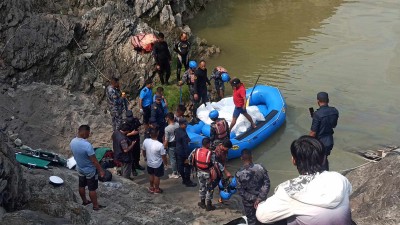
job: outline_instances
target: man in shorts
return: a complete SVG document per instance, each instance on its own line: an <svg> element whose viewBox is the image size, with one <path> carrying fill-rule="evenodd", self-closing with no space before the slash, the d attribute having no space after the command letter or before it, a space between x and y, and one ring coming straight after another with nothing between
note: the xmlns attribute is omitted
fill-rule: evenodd
<svg viewBox="0 0 400 225"><path fill-rule="evenodd" d="M78 137L75 137L70 143L70 147L77 164L76 166L79 176L79 193L83 203L81 204L85 206L93 203L93 210L98 210L105 207L98 203L96 190L98 187L98 172L102 178L106 174L101 167L95 156L94 150L91 144L87 140L90 134L90 127L87 125L81 125L78 130ZM86 199L86 195L85 188L86 186L88 186L90 201Z"/></svg>
<svg viewBox="0 0 400 225"><path fill-rule="evenodd" d="M157 140L158 135L159 133L157 129L150 129L150 138L145 139L142 146L142 153L147 164L147 170L149 177L150 185L148 189L150 193L159 194L164 191L159 187L160 183L160 177L164 176L164 165L167 166L167 162L166 151L162 143Z"/></svg>
<svg viewBox="0 0 400 225"><path fill-rule="evenodd" d="M236 123L237 119L241 113L242 114L248 119L248 120L251 124L252 129L253 128L257 128L251 117L247 112L246 109L246 90L243 83L237 78L236 78L231 81L231 83L233 90L233 100L235 107L233 114L233 117L230 126L229 130L232 131L232 129Z"/></svg>

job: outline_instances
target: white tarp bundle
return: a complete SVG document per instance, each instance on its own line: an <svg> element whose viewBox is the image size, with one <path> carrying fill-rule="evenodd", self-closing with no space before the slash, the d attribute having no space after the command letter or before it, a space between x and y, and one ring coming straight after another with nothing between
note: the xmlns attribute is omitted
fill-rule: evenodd
<svg viewBox="0 0 400 225"><path fill-rule="evenodd" d="M207 124L211 124L213 122L209 117L209 112L215 109L219 112L219 118L225 118L230 125L232 119L233 113L235 107L233 101L233 97L228 97L230 98L225 98L218 102L207 103L207 106L201 105L197 110L197 115L200 120ZM251 125L249 121L241 114L238 118L236 124L232 129L231 132L235 133L237 136L245 132ZM253 121L265 121L263 114L259 110L257 106L250 106L246 108L249 115L252 117Z"/></svg>

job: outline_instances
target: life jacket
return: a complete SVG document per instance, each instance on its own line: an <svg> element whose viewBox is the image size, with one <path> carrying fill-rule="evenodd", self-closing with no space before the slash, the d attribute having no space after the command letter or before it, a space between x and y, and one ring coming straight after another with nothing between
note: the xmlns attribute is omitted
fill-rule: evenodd
<svg viewBox="0 0 400 225"><path fill-rule="evenodd" d="M153 34L147 34L141 33L131 37L131 43L136 51L142 53L148 53L152 52L153 46L156 41L157 41L157 37Z"/></svg>
<svg viewBox="0 0 400 225"><path fill-rule="evenodd" d="M227 135L228 131L227 133L228 126L227 128L226 123L224 119L219 119L215 122L214 126L213 126L216 132L216 135L217 139L224 139L226 136L227 138Z"/></svg>
<svg viewBox="0 0 400 225"><path fill-rule="evenodd" d="M197 169L204 170L208 170L211 166L211 159L212 151L208 150L210 149L202 148L197 148L195 152L192 161L192 165L195 165Z"/></svg>
<svg viewBox="0 0 400 225"><path fill-rule="evenodd" d="M215 75L215 79L222 79L221 76L223 73L227 73L228 72L225 68L221 66L217 66L214 70L213 72Z"/></svg>

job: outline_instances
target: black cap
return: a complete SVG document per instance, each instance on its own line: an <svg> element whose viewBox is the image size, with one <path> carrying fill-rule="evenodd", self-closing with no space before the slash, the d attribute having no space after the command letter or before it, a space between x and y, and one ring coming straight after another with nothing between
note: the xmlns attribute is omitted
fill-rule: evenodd
<svg viewBox="0 0 400 225"><path fill-rule="evenodd" d="M234 87L235 86L241 83L241 81L237 78L236 78L232 80L231 83Z"/></svg>
<svg viewBox="0 0 400 225"><path fill-rule="evenodd" d="M328 93L324 92L319 92L317 95L317 100L321 102L328 103L329 101Z"/></svg>
<svg viewBox="0 0 400 225"><path fill-rule="evenodd" d="M160 95L155 95L155 99L162 99L162 96Z"/></svg>
<svg viewBox="0 0 400 225"><path fill-rule="evenodd" d="M222 143L224 147L228 148L229 149L233 147L231 146L233 146L231 141L229 139L225 139Z"/></svg>
<svg viewBox="0 0 400 225"><path fill-rule="evenodd" d="M185 118L181 118L179 121L179 125L183 124L187 124L187 120Z"/></svg>

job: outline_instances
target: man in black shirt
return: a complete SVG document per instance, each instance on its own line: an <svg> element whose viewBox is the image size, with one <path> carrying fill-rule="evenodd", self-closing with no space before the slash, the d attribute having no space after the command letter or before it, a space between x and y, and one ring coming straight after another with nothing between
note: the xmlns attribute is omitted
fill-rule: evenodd
<svg viewBox="0 0 400 225"><path fill-rule="evenodd" d="M166 83L168 86L168 81L171 74L171 70L170 66L171 56L168 46L164 39L164 34L160 32L158 35L158 41L154 44L153 51L153 55L155 59L156 65L156 70L157 70L162 84ZM165 74L165 81L164 78L164 72Z"/></svg>
<svg viewBox="0 0 400 225"><path fill-rule="evenodd" d="M122 166L121 167L121 172L123 177L127 179L130 179L130 175L132 171L132 156L131 152L136 142L132 142L128 139L126 135L130 132L130 127L128 124L124 123L125 124L122 124L120 129L113 132L112 136L113 146L114 156L117 161L121 162Z"/></svg>
<svg viewBox="0 0 400 225"><path fill-rule="evenodd" d="M199 106L204 103L205 104L209 101L207 93L207 84L211 85L210 81L207 75L206 62L202 59L199 64L199 66L195 72L196 79L195 80L193 88L194 88L194 115L197 117L196 113Z"/></svg>
<svg viewBox="0 0 400 225"><path fill-rule="evenodd" d="M182 183L188 187L196 187L194 186L198 185L190 180L191 167L189 164L188 158L191 152L189 149L189 145L190 139L186 131L187 123L186 119L182 118L179 122L179 127L175 131L176 152L177 160L177 165L178 171L181 175L182 179Z"/></svg>
<svg viewBox="0 0 400 225"><path fill-rule="evenodd" d="M337 109L328 105L329 101L328 93L324 92L319 92L317 95L317 104L321 107L317 111L313 113L312 118L312 123L311 130L309 135L315 137L322 142L325 148L326 157L330 155L332 149L334 144L333 137L333 133L334 133L333 129L336 127L339 116L339 113ZM328 159L326 158L326 170L329 170L329 166Z"/></svg>
<svg viewBox="0 0 400 225"><path fill-rule="evenodd" d="M159 131L157 140L162 143L163 143L164 130L166 125L165 116L165 110L161 103L162 97L161 95L155 95L155 102L152 104L151 109L151 116L150 120L155 121L157 121L156 122L158 126L158 131Z"/></svg>
<svg viewBox="0 0 400 225"><path fill-rule="evenodd" d="M133 112L129 109L126 113L126 117L125 122L126 123L130 126L130 131L127 135L128 139L132 142L136 142L131 152L132 156L132 172L133 176L137 176L136 168L137 169L142 170L146 169L139 164L140 160L140 137L139 130L141 125L142 125L139 120L139 119L133 116Z"/></svg>
<svg viewBox="0 0 400 225"><path fill-rule="evenodd" d="M180 80L180 75L182 67L182 64L185 68L185 71L188 70L189 66L188 64L189 54L190 47L191 45L189 41L187 41L187 34L185 33L181 33L179 40L175 45L174 48L174 50L177 54L177 82L181 81Z"/></svg>

